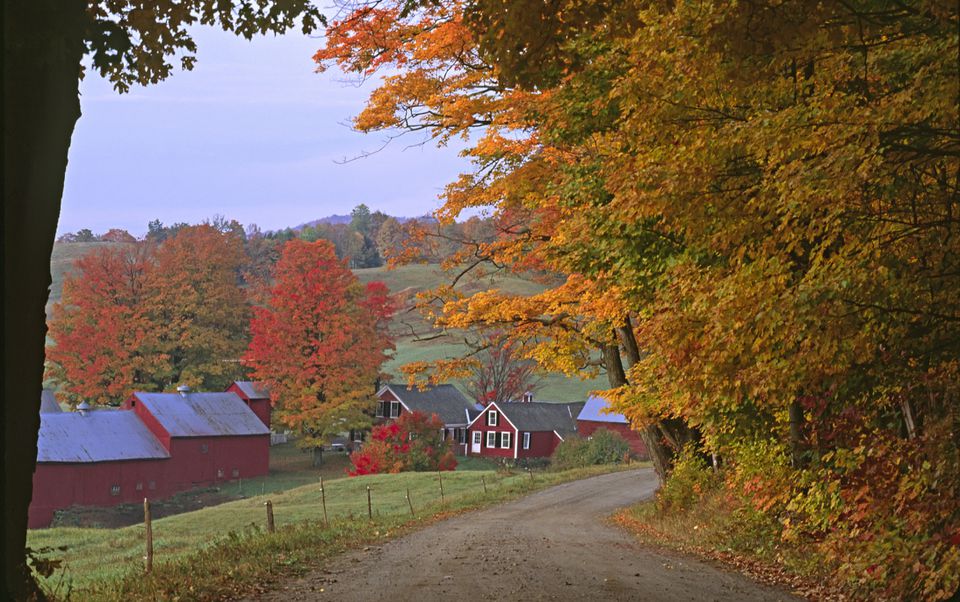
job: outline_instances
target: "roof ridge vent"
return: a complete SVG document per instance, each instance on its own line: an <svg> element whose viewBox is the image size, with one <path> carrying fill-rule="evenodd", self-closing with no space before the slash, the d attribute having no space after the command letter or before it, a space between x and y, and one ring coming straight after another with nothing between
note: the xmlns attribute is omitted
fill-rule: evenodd
<svg viewBox="0 0 960 602"><path fill-rule="evenodd" d="M81 416L85 416L91 408L90 404L84 400L78 405L76 409Z"/></svg>
<svg viewBox="0 0 960 602"><path fill-rule="evenodd" d="M182 384L177 387L177 391L182 397L186 397L188 393L190 393L191 389L188 385Z"/></svg>

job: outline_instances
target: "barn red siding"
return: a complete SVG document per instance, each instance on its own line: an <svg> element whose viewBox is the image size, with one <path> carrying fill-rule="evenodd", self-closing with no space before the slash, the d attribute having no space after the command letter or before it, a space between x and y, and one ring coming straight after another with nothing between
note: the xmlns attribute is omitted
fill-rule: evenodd
<svg viewBox="0 0 960 602"><path fill-rule="evenodd" d="M518 458L537 458L550 457L560 442L559 437L552 431L531 431L530 449L523 449L523 430L519 435L519 441Z"/></svg>
<svg viewBox="0 0 960 602"><path fill-rule="evenodd" d="M75 505L96 506L112 506L123 503L141 503L144 498L159 499L169 496L176 491L170 485L167 475L170 459L149 459L99 462L93 463L38 463L33 476L33 492L29 513L28 528L35 528L49 526L55 511ZM113 495L111 490L117 484L120 488L118 495Z"/></svg>
<svg viewBox="0 0 960 602"><path fill-rule="evenodd" d="M638 432L630 428L627 424L617 423L577 420L577 429L580 436L586 438L592 435L597 429L604 428L613 432L617 432L626 439L630 446L632 451L641 459L649 459L649 455L647 449Z"/></svg>
<svg viewBox="0 0 960 602"><path fill-rule="evenodd" d="M271 415L272 409L270 399L249 399L240 387L235 382L228 387L227 392L233 392L243 400L269 429L271 426Z"/></svg>
<svg viewBox="0 0 960 602"><path fill-rule="evenodd" d="M498 458L514 458L514 449L517 432L515 428L511 425L502 412L499 412L497 427L487 426L487 414L491 411L498 411L496 407L488 407L484 411L472 424L469 429L467 450L468 448L470 455L478 455L483 457ZM511 443L509 449L495 448L489 448L486 446L487 438L486 432L496 432L500 433L507 432L511 433ZM476 454L472 452L472 447L469 443L472 439L474 432L482 432L482 438L480 454Z"/></svg>
<svg viewBox="0 0 960 602"><path fill-rule="evenodd" d="M172 439L169 477L177 490L188 489L194 486L239 478L246 478L268 474L269 468L269 446L270 440L268 435L248 436L194 437L177 437Z"/></svg>
<svg viewBox="0 0 960 602"><path fill-rule="evenodd" d="M126 410L131 410L135 412L140 419L145 425L169 452L171 448L171 438L168 432L160 423L141 403L137 403L135 398L131 397L124 402L121 407Z"/></svg>

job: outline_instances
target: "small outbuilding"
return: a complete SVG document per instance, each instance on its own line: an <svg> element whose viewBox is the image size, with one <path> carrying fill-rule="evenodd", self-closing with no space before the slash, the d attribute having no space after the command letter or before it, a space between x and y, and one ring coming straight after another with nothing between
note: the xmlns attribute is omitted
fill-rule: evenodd
<svg viewBox="0 0 960 602"><path fill-rule="evenodd" d="M625 415L611 411L608 401L599 396L590 396L577 417L577 431L581 437L588 438L597 430L602 428L620 434L629 444L633 452L641 459L649 459L649 453L638 432L632 429Z"/></svg>

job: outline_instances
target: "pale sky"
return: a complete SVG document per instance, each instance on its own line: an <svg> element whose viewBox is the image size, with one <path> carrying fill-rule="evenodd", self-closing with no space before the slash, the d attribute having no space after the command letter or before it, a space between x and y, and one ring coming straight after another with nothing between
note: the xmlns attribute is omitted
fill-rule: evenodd
<svg viewBox="0 0 960 602"><path fill-rule="evenodd" d="M469 165L453 148L436 149L432 143L406 148L423 140L412 135L396 140L375 155L343 164L339 162L381 147L386 134L361 134L350 129L347 122L360 111L376 80L359 88L340 73L317 74L311 58L322 42L297 33L246 40L210 27L193 31L198 45L197 64L192 72L177 71L165 82L120 95L91 70L81 85L81 116L71 143L58 235L87 228L98 234L116 226L140 237L150 220L196 223L217 214L268 230L291 226L331 214L346 214L359 202L396 216L418 216L437 209L439 191Z"/></svg>

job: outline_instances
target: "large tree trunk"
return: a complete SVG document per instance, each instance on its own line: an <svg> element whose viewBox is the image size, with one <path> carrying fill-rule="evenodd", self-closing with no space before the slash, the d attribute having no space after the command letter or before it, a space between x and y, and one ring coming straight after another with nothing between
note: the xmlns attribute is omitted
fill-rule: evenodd
<svg viewBox="0 0 960 602"><path fill-rule="evenodd" d="M74 126L80 114L78 91L79 66L84 52L85 2L77 0L8 0L5 5L4 46L4 209L3 213L4 285L4 404L4 482L2 502L4 549L4 579L7 597L17 600L41 597L27 569L24 555L28 507L31 499L32 475L35 467L46 328L45 310L50 282L50 258L57 225L69 146Z"/></svg>

